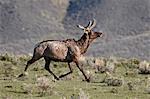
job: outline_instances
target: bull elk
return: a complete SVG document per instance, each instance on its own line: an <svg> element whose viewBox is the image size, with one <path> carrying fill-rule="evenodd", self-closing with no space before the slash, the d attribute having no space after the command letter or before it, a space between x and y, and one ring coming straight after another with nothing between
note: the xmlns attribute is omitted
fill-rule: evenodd
<svg viewBox="0 0 150 99"><path fill-rule="evenodd" d="M87 50L89 46L92 42L92 41L98 37L101 37L102 33L100 32L96 32L92 31L96 24L96 20L92 19L94 20L90 21L86 27L79 25L76 26L78 27L84 31L84 33L80 39L78 40L73 39L61 40L49 40L43 41L37 44L35 48L34 47L34 51L32 59L28 61L26 66L24 72L26 72L29 66L30 65L34 63L36 61L42 58L46 59L45 60L45 68L49 73L53 75L56 80L60 80L58 79L68 75L69 73L70 75L73 71L72 67L70 65L71 62L74 62L79 69L82 73L85 78L86 81L89 82L90 82L90 80L88 76L85 73L82 67L82 66L79 65L80 58ZM68 73L61 75L58 77L53 73L49 67L51 61L60 62L67 62L70 70ZM24 74L22 74L18 76L20 77Z"/></svg>

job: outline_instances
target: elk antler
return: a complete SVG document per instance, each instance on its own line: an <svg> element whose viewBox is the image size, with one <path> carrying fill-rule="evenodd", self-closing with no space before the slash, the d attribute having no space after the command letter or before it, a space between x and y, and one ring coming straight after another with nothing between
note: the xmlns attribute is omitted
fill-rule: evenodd
<svg viewBox="0 0 150 99"><path fill-rule="evenodd" d="M84 30L86 29L90 29L91 25L92 25L92 21L90 20L87 26L85 27L81 25L78 25L76 26Z"/></svg>
<svg viewBox="0 0 150 99"><path fill-rule="evenodd" d="M86 27L86 28L90 28L92 24L92 21L90 20L87 26Z"/></svg>
<svg viewBox="0 0 150 99"><path fill-rule="evenodd" d="M96 23L96 20L94 18L91 22L91 19L86 27L85 27L81 25L77 25L77 27L83 30L87 29L90 30L95 27Z"/></svg>
<svg viewBox="0 0 150 99"><path fill-rule="evenodd" d="M83 30L85 29L85 27L81 25L78 24L77 27Z"/></svg>
<svg viewBox="0 0 150 99"><path fill-rule="evenodd" d="M90 30L94 28L96 25L96 20L94 18L90 27L89 26Z"/></svg>

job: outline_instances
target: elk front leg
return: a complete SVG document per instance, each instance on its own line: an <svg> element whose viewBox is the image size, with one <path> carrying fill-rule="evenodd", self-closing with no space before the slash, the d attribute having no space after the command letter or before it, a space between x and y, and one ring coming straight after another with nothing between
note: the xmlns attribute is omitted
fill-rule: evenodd
<svg viewBox="0 0 150 99"><path fill-rule="evenodd" d="M90 80L86 75L81 65L80 67L78 62L76 62L75 61L76 65L82 73L85 78L86 81L89 82L90 82Z"/></svg>
<svg viewBox="0 0 150 99"><path fill-rule="evenodd" d="M68 73L60 75L59 78L65 77L66 76L72 73L73 71L72 66L71 68L70 63L68 63L68 64L70 71Z"/></svg>
<svg viewBox="0 0 150 99"><path fill-rule="evenodd" d="M50 69L49 66L51 61L48 57L44 57L45 61L45 68L49 73L53 75L56 80L60 80L59 79Z"/></svg>

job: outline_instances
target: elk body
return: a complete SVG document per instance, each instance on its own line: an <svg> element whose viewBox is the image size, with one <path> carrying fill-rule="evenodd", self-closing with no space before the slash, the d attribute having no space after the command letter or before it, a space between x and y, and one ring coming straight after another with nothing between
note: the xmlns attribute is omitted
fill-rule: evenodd
<svg viewBox="0 0 150 99"><path fill-rule="evenodd" d="M82 73L85 78L85 79L88 83L90 81L86 74L85 73L82 67L82 66L79 65L80 59L80 58L87 50L92 41L98 37L99 37L103 34L100 32L95 32L91 30L93 29L96 24L95 20L91 21L90 21L88 25L85 27L84 27L80 25L76 25L83 30L84 30L84 34L82 36L79 40L70 39L64 40L51 40L43 41L37 44L35 48L34 47L34 51L32 59L28 61L24 71L26 72L29 66L30 65L36 61L42 58L46 59L45 60L45 68L49 73L53 75L56 80L60 80L58 79L61 78L67 75L72 73L73 71L70 65L71 62L74 62L79 69ZM60 62L67 62L70 70L68 73L61 75L58 77L53 73L49 67L51 61ZM21 77L22 75L18 76Z"/></svg>

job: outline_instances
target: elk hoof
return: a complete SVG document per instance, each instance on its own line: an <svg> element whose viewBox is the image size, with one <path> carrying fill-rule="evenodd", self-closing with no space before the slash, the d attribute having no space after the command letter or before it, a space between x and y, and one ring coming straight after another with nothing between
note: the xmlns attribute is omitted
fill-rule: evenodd
<svg viewBox="0 0 150 99"><path fill-rule="evenodd" d="M23 73L19 75L18 78L25 76Z"/></svg>
<svg viewBox="0 0 150 99"><path fill-rule="evenodd" d="M87 82L90 82L90 79L86 79Z"/></svg>
<svg viewBox="0 0 150 99"><path fill-rule="evenodd" d="M59 80L59 78L57 77L53 77L57 80Z"/></svg>
<svg viewBox="0 0 150 99"><path fill-rule="evenodd" d="M21 74L17 77L19 78L25 75L23 74Z"/></svg>

